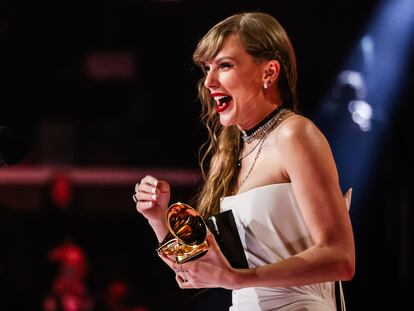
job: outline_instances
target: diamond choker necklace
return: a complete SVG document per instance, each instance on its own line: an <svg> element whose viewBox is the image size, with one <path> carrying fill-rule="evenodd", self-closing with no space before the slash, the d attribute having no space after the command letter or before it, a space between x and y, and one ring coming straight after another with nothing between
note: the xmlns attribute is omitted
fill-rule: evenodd
<svg viewBox="0 0 414 311"><path fill-rule="evenodd" d="M252 128L248 130L244 130L240 129L241 133L242 140L247 143L256 138L259 137L265 132L272 126L274 122L282 108L282 106L279 106L267 116L258 124Z"/></svg>

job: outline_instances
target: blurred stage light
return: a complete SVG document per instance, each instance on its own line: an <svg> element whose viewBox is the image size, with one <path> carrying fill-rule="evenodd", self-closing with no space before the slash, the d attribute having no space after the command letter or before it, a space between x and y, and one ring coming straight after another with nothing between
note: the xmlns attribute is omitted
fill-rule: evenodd
<svg viewBox="0 0 414 311"><path fill-rule="evenodd" d="M362 100L352 100L354 101L350 101L348 105L348 109L352 116L352 120L357 124L358 124L362 131L369 131L371 128L371 121L372 115L373 113L372 108L366 101Z"/></svg>
<svg viewBox="0 0 414 311"><path fill-rule="evenodd" d="M336 84L333 90L333 95L338 98L342 98L345 96L352 96L355 98L365 98L366 94L366 88L365 84L364 79L360 72L349 70L343 70L338 76ZM348 90L349 94L346 94Z"/></svg>
<svg viewBox="0 0 414 311"><path fill-rule="evenodd" d="M91 52L85 55L85 76L91 80L102 81L130 80L134 78L136 74L136 61L134 53L131 51L94 51L96 52Z"/></svg>
<svg viewBox="0 0 414 311"><path fill-rule="evenodd" d="M414 32L414 0L385 0L380 5L339 74L331 91L322 102L319 110L314 117L315 122L320 126L330 142L337 164L343 188L354 187L353 202L356 206L365 190L371 173L375 167L376 156L382 153L378 150L387 134L388 128L394 114L398 108L399 94L404 84L404 76L409 60L409 51L413 44ZM357 208L352 208L351 213L359 212Z"/></svg>

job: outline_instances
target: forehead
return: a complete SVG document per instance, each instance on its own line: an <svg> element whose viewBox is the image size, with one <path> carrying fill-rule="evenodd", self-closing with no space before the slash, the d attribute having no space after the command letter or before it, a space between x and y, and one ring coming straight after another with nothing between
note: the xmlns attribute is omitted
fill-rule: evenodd
<svg viewBox="0 0 414 311"><path fill-rule="evenodd" d="M207 61L207 63L211 63L224 58L241 59L248 57L251 57L246 51L241 42L238 36L233 34L229 36L224 40L222 45L217 54L211 60Z"/></svg>

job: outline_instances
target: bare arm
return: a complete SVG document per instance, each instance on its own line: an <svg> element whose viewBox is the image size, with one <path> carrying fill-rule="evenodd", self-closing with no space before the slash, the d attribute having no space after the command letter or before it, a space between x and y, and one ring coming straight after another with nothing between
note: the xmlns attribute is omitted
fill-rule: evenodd
<svg viewBox="0 0 414 311"><path fill-rule="evenodd" d="M306 250L280 262L246 270L239 270L232 281L232 288L255 286L293 286L335 280L345 280L353 277L355 262L354 242L350 220L339 185L336 167L328 144L325 138L313 123L302 117L292 117L284 126L280 132L278 145L281 149L284 172L287 178L291 180L293 190L305 221L309 229L314 245Z"/></svg>

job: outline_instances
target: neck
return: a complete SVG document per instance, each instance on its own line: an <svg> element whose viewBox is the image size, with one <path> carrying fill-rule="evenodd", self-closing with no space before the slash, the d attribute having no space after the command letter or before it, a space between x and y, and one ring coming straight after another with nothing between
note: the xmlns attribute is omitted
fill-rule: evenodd
<svg viewBox="0 0 414 311"><path fill-rule="evenodd" d="M247 130L241 129L241 136L244 142L248 142L258 136L266 130L267 130L275 120L281 111L282 109L282 105L279 105L269 113L261 119L259 123L252 127Z"/></svg>
<svg viewBox="0 0 414 311"><path fill-rule="evenodd" d="M254 110L250 114L250 118L245 120L245 122L237 127L241 130L248 131L256 126L272 112L279 107L283 105L283 103L278 92L272 89L265 93L263 98L259 96L257 98L254 102Z"/></svg>
<svg viewBox="0 0 414 311"><path fill-rule="evenodd" d="M253 128L257 126L259 124L270 114L282 104L280 104L275 106L274 104L267 104L265 108L259 112L254 113L255 115L256 116L250 115L255 119L251 119L247 122L243 124L238 125L239 130L242 131L248 131Z"/></svg>

